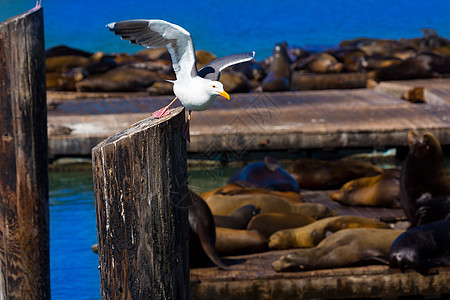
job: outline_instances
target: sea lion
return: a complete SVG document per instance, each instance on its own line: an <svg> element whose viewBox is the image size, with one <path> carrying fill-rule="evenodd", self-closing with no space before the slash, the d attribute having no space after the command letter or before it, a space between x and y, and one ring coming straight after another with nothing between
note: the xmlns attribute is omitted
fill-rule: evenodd
<svg viewBox="0 0 450 300"><path fill-rule="evenodd" d="M419 53L415 56L405 60L397 64L382 68L369 72L369 78L376 81L399 80L411 79L430 78L439 78L447 76L450 74L450 57L429 52L425 53Z"/></svg>
<svg viewBox="0 0 450 300"><path fill-rule="evenodd" d="M316 203L292 203L274 195L262 194L247 194L245 195L235 195L231 196L223 195L215 195L209 198L206 202L210 208L213 214L225 215L230 213L244 205L251 204L261 209L261 212L299 213L310 216L311 217L317 219L326 217L336 215L336 212L324 205Z"/></svg>
<svg viewBox="0 0 450 300"><path fill-rule="evenodd" d="M325 52L316 54L310 57L308 62L305 66L305 70L306 69L314 73L338 73L342 71L344 66L342 63L337 60L337 58L330 54Z"/></svg>
<svg viewBox="0 0 450 300"><path fill-rule="evenodd" d="M220 82L222 82L225 90L229 93L248 93L251 89L251 85L249 81L245 75L241 73L234 71L226 70L221 73Z"/></svg>
<svg viewBox="0 0 450 300"><path fill-rule="evenodd" d="M304 158L295 160L285 169L298 183L301 188L317 190L332 189L338 189L345 183L351 180L363 177L375 176L381 174L384 170L374 165L363 161L353 160L343 160L329 161Z"/></svg>
<svg viewBox="0 0 450 300"><path fill-rule="evenodd" d="M402 167L400 178L400 201L405 214L413 227L419 224L416 216L417 206L416 202L423 194L428 193L434 198L440 196L450 196L450 177L445 166L444 159L440 143L433 134L428 132L420 136L417 132L411 131L408 134L409 151Z"/></svg>
<svg viewBox="0 0 450 300"><path fill-rule="evenodd" d="M281 164L273 158L269 156L266 156L263 162L257 162L251 163L238 171L229 178L228 183L239 181L244 181L262 188L284 192L289 190L300 194L300 189L298 184L292 176L282 168Z"/></svg>
<svg viewBox="0 0 450 300"><path fill-rule="evenodd" d="M309 216L301 214L289 213L263 213L253 216L247 226L247 230L255 230L268 238L274 233L280 230L299 227L307 225L317 220Z"/></svg>
<svg viewBox="0 0 450 300"><path fill-rule="evenodd" d="M450 220L443 220L435 222L429 223L412 228L401 234L393 243L390 249L389 259L391 268L400 268L403 273L407 268L411 268L422 274L428 274L430 268L441 266L450 266Z"/></svg>
<svg viewBox="0 0 450 300"><path fill-rule="evenodd" d="M212 196L217 194L226 195L252 194L268 194L277 196L294 203L298 203L302 202L302 196L298 193L290 191L282 192L260 188L256 187L256 186L245 181L234 181L223 186L201 194L201 197L206 201Z"/></svg>
<svg viewBox="0 0 450 300"><path fill-rule="evenodd" d="M264 79L262 83L262 90L267 92L284 91L290 91L290 84L292 73L291 66L291 61L287 52L287 42L283 42L275 45L273 52L273 60L269 71L267 75Z"/></svg>
<svg viewBox="0 0 450 300"><path fill-rule="evenodd" d="M59 45L50 48L46 50L45 54L45 58L55 57L60 56L78 56L89 57L93 54L90 52L86 52L88 51L81 50L63 45Z"/></svg>
<svg viewBox="0 0 450 300"><path fill-rule="evenodd" d="M213 215L214 221L216 227L222 227L234 229L246 229L248 224L252 217L260 213L260 209L252 205L244 205L228 215Z"/></svg>
<svg viewBox="0 0 450 300"><path fill-rule="evenodd" d="M189 207L188 211L189 227L189 237L190 257L191 265L195 265L204 261L207 256L215 265L224 270L228 270L230 268L225 265L219 257L216 248L216 233L213 216L207 204L203 200L203 199L192 191L188 189L188 199Z"/></svg>
<svg viewBox="0 0 450 300"><path fill-rule="evenodd" d="M365 206L386 207L399 208L400 206L399 200L400 186L399 184L400 170L397 169L385 170L382 174L376 176L359 178L348 182L342 186L340 190L329 194L329 198L342 204L353 206Z"/></svg>
<svg viewBox="0 0 450 300"><path fill-rule="evenodd" d="M273 269L279 272L322 269L346 267L372 260L379 261L377 257L387 257L389 254L389 250L392 243L403 231L390 229L358 228L354 229L348 229L339 231L327 237L314 248L305 249L301 249L283 256L272 264Z"/></svg>
<svg viewBox="0 0 450 300"><path fill-rule="evenodd" d="M90 62L89 58L88 57L73 55L68 55L64 56L56 56L50 57L46 59L46 71L49 72L58 72L67 71L73 68L80 67Z"/></svg>
<svg viewBox="0 0 450 300"><path fill-rule="evenodd" d="M331 233L345 229L354 228L390 228L386 223L377 221L377 220L369 218L354 216L338 216L321 219L305 226L297 228L282 230L277 232L270 236L269 245L269 249L275 249L304 248L313 247L320 243L325 237Z"/></svg>
<svg viewBox="0 0 450 300"><path fill-rule="evenodd" d="M216 242L215 246L219 255L224 256L233 255L237 255L260 252L268 250L267 243L267 238L256 231L246 230L242 230L218 227L216 229Z"/></svg>

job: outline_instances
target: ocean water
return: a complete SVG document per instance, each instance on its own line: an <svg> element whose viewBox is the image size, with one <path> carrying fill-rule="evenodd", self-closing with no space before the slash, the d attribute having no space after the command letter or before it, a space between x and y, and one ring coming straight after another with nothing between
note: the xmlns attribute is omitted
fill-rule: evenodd
<svg viewBox="0 0 450 300"><path fill-rule="evenodd" d="M163 1L149 1L85 0L69 1L43 0L46 48L62 44L90 51L117 52L126 52L133 53L141 49L140 46L131 45L126 41L121 41L105 28L107 23L129 19L162 19L178 24L191 32L196 49L207 49L219 56L240 52L256 51L256 60L262 60L271 54L274 45L284 40L293 45L302 46L333 46L345 39L361 37L386 38L406 38L421 37L420 28L433 28L442 36L450 38L450 1L442 0L379 0L375 1L363 0L358 1L344 0L327 1L323 0L297 0L275 1L267 0L187 1L183 0ZM35 0L0 0L0 22L35 6Z"/></svg>

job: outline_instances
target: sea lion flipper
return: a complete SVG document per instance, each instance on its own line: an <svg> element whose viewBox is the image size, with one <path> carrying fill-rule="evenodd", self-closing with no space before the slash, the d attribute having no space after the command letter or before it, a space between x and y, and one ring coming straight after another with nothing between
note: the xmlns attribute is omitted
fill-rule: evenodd
<svg viewBox="0 0 450 300"><path fill-rule="evenodd" d="M204 239L200 239L201 245L204 251L207 255L210 260L218 267L223 270L230 270L231 268L225 265L219 257L216 249L211 242L203 238Z"/></svg>

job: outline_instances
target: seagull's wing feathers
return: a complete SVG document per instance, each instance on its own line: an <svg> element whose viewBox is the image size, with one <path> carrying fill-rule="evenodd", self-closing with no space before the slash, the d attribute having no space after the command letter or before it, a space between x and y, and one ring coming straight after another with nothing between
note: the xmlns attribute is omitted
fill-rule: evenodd
<svg viewBox="0 0 450 300"><path fill-rule="evenodd" d="M240 63L252 60L254 58L255 52L246 53L234 54L219 58L214 60L206 65L198 71L198 76L208 79L213 80L218 80L220 76L220 72L224 69L230 66Z"/></svg>
<svg viewBox="0 0 450 300"><path fill-rule="evenodd" d="M132 43L138 44L148 48L154 48L167 47L172 59L172 64L178 80L185 78L194 78L197 74L195 52L192 39L190 33L181 27L162 20L127 20L108 24L107 27L122 38L128 40Z"/></svg>

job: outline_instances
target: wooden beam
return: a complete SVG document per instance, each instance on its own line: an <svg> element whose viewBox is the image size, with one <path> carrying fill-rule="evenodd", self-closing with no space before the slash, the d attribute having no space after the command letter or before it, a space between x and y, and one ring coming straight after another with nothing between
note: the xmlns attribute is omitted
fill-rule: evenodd
<svg viewBox="0 0 450 300"><path fill-rule="evenodd" d="M182 136L182 126L184 122L184 109L180 107L172 110L170 115L160 119L152 117L143 120L102 142L92 150L94 187L97 219L97 229L102 299L189 299L188 226L188 217L186 143Z"/></svg>
<svg viewBox="0 0 450 300"><path fill-rule="evenodd" d="M0 299L50 299L49 236L49 229L47 127L47 119L45 69L45 54L43 24L43 10L41 8L12 18L0 24L0 178Z"/></svg>

